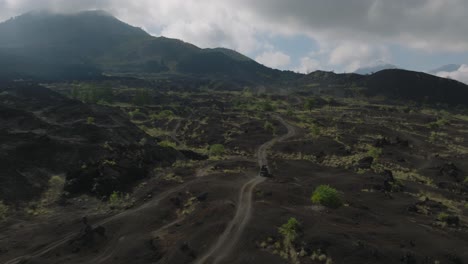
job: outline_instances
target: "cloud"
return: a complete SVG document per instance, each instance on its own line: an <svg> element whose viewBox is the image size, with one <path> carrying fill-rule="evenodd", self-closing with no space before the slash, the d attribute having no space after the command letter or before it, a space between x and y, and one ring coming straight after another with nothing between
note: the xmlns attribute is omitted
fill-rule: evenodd
<svg viewBox="0 0 468 264"><path fill-rule="evenodd" d="M343 43L339 45L330 52L329 59L329 64L336 66L343 65L346 72L353 72L361 67L369 65L377 61L388 61L390 56L388 50L384 47L376 47L369 45L365 44L361 44L354 42L350 42L346 43Z"/></svg>
<svg viewBox="0 0 468 264"><path fill-rule="evenodd" d="M378 0L254 0L140 0L136 1L120 0L0 0L0 21L31 10L40 9L68 12L92 9L103 9L112 13L125 22L141 27L155 35L163 35L184 40L204 48L221 46L239 51L253 57L264 57L276 55L277 63L272 59L266 62L272 65L285 65L285 56L268 53L267 45L276 46L268 40L269 35L284 38L295 36L305 36L318 43L325 58L322 66L336 67L348 71L377 60L389 60L388 46L400 46L406 49L417 50L429 53L451 52L455 53L468 52L468 0L394 0L390 1ZM297 64L303 64L302 58L309 56L306 49L303 55L297 59Z"/></svg>
<svg viewBox="0 0 468 264"><path fill-rule="evenodd" d="M256 61L269 67L276 68L283 68L287 66L291 63L291 57L279 51L266 51L261 54L255 58Z"/></svg>
<svg viewBox="0 0 468 264"><path fill-rule="evenodd" d="M302 58L301 57L299 66L294 69L293 70L293 71L307 74L316 70L320 69L321 63L317 60L308 56Z"/></svg>
<svg viewBox="0 0 468 264"><path fill-rule="evenodd" d="M468 84L468 65L463 64L457 71L449 72L438 72L436 75L440 77L453 79Z"/></svg>

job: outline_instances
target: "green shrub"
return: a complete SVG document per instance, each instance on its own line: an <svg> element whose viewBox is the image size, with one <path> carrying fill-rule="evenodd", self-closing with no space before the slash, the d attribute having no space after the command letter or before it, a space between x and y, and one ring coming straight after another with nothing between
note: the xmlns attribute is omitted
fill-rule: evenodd
<svg viewBox="0 0 468 264"><path fill-rule="evenodd" d="M276 133L276 129L272 123L268 121L265 121L264 125L264 129L267 131L271 131L273 135L274 134Z"/></svg>
<svg viewBox="0 0 468 264"><path fill-rule="evenodd" d="M315 138L319 137L321 134L321 129L317 124L313 123L310 126L310 131L312 136Z"/></svg>
<svg viewBox="0 0 468 264"><path fill-rule="evenodd" d="M90 125L95 124L95 118L93 117L87 117L87 124Z"/></svg>
<svg viewBox="0 0 468 264"><path fill-rule="evenodd" d="M373 160L377 160L380 156L382 153L382 149L380 148L372 147L368 150L367 155L369 156L373 158L375 159Z"/></svg>
<svg viewBox="0 0 468 264"><path fill-rule="evenodd" d="M54 203L58 201L63 192L64 185L66 180L62 177L55 175L50 178L48 182L48 189L44 192L42 202L44 207L45 206L46 206Z"/></svg>
<svg viewBox="0 0 468 264"><path fill-rule="evenodd" d="M224 154L225 150L224 146L221 144L215 144L210 146L209 151L210 156L220 156Z"/></svg>
<svg viewBox="0 0 468 264"><path fill-rule="evenodd" d="M0 222L6 220L9 209L9 207L3 203L4 202L0 200Z"/></svg>
<svg viewBox="0 0 468 264"><path fill-rule="evenodd" d="M319 185L315 190L311 198L311 201L316 204L320 204L331 208L336 208L341 207L343 203L340 195L338 191L335 189L327 185Z"/></svg>
<svg viewBox="0 0 468 264"><path fill-rule="evenodd" d="M446 125L450 124L450 122L449 120L445 118L441 118L434 122L432 122L427 125L428 127L429 128L434 130L439 129L442 127L446 126Z"/></svg>
<svg viewBox="0 0 468 264"><path fill-rule="evenodd" d="M444 222L448 220L450 216L446 213L442 212L443 213L439 213L437 217L437 220Z"/></svg>
<svg viewBox="0 0 468 264"><path fill-rule="evenodd" d="M288 245L292 243L297 238L300 227L301 226L299 222L296 218L292 217L290 218L289 218L288 222L284 224L280 227L278 229L279 233L283 236L285 244Z"/></svg>
<svg viewBox="0 0 468 264"><path fill-rule="evenodd" d="M308 98L305 103L304 106L305 109L311 111L313 111L311 110L315 107L316 103L316 100L313 98Z"/></svg>
<svg viewBox="0 0 468 264"><path fill-rule="evenodd" d="M125 194L118 192L114 191L109 197L108 204L109 202L109 207L112 209L125 209L130 208L133 204L134 203L129 194Z"/></svg>

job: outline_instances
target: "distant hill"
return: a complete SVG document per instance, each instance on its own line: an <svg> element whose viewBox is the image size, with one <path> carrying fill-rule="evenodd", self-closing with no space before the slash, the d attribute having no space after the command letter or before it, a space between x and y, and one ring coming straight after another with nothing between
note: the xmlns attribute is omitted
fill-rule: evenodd
<svg viewBox="0 0 468 264"><path fill-rule="evenodd" d="M297 74L290 72L284 72L266 67L235 51L223 48L211 49L201 49L193 45L179 40L162 37L154 37L139 28L131 26L102 11L87 11L74 14L56 14L45 12L32 12L11 19L0 24L0 59L10 65L15 65L14 70L0 69L0 76L51 78L67 78L74 75L63 71L69 69L80 69L80 77L95 76L97 71L112 73L149 74L171 73L186 74L236 80L241 79L254 83L277 82L294 78Z"/></svg>
<svg viewBox="0 0 468 264"><path fill-rule="evenodd" d="M410 101L433 104L440 103L454 106L459 105L468 106L468 85L457 81L443 78L424 73L397 69L389 69L380 71L370 75L346 74L338 74L331 72L318 71L303 77L298 80L298 86L304 90L308 90L317 93L322 93L334 95L349 96L354 95L357 90L359 95L371 97L376 96L384 96L389 99L403 101Z"/></svg>
<svg viewBox="0 0 468 264"><path fill-rule="evenodd" d="M389 98L396 99L410 100L418 102L433 103L442 103L452 105L468 105L468 87L467 85L457 81L438 77L425 73L402 70L384 70L369 76L364 82L364 86L368 88L367 94L371 96L376 95L384 95Z"/></svg>
<svg viewBox="0 0 468 264"><path fill-rule="evenodd" d="M365 67L360 68L353 73L364 75L372 74L383 70L390 69L397 69L398 67L394 65L390 64L379 64L377 65Z"/></svg>

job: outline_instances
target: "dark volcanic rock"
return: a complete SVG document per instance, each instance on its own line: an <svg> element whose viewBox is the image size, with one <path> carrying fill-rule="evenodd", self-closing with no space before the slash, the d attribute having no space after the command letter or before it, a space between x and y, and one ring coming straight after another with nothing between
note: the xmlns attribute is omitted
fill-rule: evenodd
<svg viewBox="0 0 468 264"><path fill-rule="evenodd" d="M79 101L72 100L53 91L35 84L18 82L19 83L0 83L0 141L2 145L0 152L0 199L9 202L17 202L37 198L47 187L48 179L53 175L67 175L65 190L72 194L84 192L103 195L113 191L127 189L137 180L145 177L151 167L169 165L182 155L173 149L160 147L154 142L142 146L139 142L148 135L128 120L128 115L120 110L104 106L85 104ZM89 125L87 120L91 116L95 121Z"/></svg>
<svg viewBox="0 0 468 264"><path fill-rule="evenodd" d="M464 180L464 179L461 174L460 176L460 171L457 166L454 165L456 164L449 162L451 163L446 163L441 166L438 167L439 173L439 175L448 177L452 178L458 182L460 182Z"/></svg>
<svg viewBox="0 0 468 264"><path fill-rule="evenodd" d="M367 169L371 168L371 167L373 163L374 159L373 157L365 157L358 161L355 167L357 169Z"/></svg>

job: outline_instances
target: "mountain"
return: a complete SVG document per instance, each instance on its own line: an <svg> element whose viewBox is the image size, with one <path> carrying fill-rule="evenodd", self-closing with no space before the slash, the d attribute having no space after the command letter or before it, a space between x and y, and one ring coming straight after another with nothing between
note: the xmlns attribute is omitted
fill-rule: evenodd
<svg viewBox="0 0 468 264"><path fill-rule="evenodd" d="M454 106L461 105L468 106L466 99L468 96L468 85L454 80L439 77L424 73L397 69L389 69L380 71L370 75L348 74L338 74L331 72L316 71L299 79L297 85L304 90L314 93L334 95L335 96L353 96L357 95L370 97L379 96L383 96L388 99L402 101L414 101L414 102L435 104L440 103Z"/></svg>
<svg viewBox="0 0 468 264"><path fill-rule="evenodd" d="M456 64L448 64L432 70L428 71L428 73L432 74L436 74L442 72L453 72L458 70L461 66L462 65Z"/></svg>
<svg viewBox="0 0 468 264"><path fill-rule="evenodd" d="M241 79L255 83L263 83L293 78L298 74L271 69L260 64L237 52L225 48L209 49L202 49L179 40L162 37L154 37L139 28L131 26L102 11L87 11L74 14L56 14L48 12L32 12L11 19L0 24L0 60L9 65L15 65L12 69L1 68L0 75L18 78L70 78L69 72L75 72L72 76L85 78L96 77L100 71L112 74L168 74L186 74L205 77L235 80Z"/></svg>
<svg viewBox="0 0 468 264"><path fill-rule="evenodd" d="M379 64L371 66L364 67L360 68L353 73L364 75L372 74L383 70L390 69L397 69L398 67L394 65L386 63L384 64Z"/></svg>

